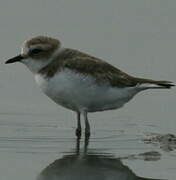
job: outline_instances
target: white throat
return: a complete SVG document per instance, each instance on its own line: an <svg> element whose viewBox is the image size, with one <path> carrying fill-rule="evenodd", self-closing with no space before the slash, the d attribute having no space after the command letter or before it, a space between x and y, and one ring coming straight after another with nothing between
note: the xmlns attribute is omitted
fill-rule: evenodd
<svg viewBox="0 0 176 180"><path fill-rule="evenodd" d="M36 74L43 68L52 62L53 59L61 53L64 49L65 48L61 47L57 49L50 58L46 59L44 59L36 60L31 58L27 58L21 61L24 65L25 64L32 73Z"/></svg>
<svg viewBox="0 0 176 180"><path fill-rule="evenodd" d="M42 68L46 66L51 62L53 58L51 58L47 60L45 59L37 60L29 58L22 60L21 62L26 65L31 72L35 74L39 72Z"/></svg>

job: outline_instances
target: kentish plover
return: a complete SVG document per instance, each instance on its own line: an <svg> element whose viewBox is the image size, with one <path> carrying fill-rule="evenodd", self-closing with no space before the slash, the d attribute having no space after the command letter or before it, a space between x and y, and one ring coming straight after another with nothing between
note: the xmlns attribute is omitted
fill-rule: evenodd
<svg viewBox="0 0 176 180"><path fill-rule="evenodd" d="M53 38L42 36L38 36L24 42L21 54L7 61L6 64L10 63L19 62L25 64L34 75L37 83L45 94L58 104L77 113L77 125L76 134L79 138L81 135L81 126L80 115L83 115L85 122L85 134L89 136L90 134L90 127L87 115L89 112L93 112L109 110L121 108L126 103L134 97L138 93L144 90L160 88L167 89L175 85L169 81L159 81L134 77L124 72L104 61L100 59L74 49L63 48L59 40Z"/></svg>

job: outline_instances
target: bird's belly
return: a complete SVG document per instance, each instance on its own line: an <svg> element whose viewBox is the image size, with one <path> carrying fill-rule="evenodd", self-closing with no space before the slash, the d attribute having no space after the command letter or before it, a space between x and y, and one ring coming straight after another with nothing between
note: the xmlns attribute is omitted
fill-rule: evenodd
<svg viewBox="0 0 176 180"><path fill-rule="evenodd" d="M69 71L64 71L57 74L52 78L48 80L46 80L42 77L40 75L36 76L36 80L39 85L47 96L48 96L54 101L58 104L72 110L81 112L81 111L85 110L88 112L93 112L106 110L111 109L116 109L121 107L133 97L134 95L130 88L118 88L110 87L109 84L104 84L98 85L92 77L72 72L73 71L67 70Z"/></svg>

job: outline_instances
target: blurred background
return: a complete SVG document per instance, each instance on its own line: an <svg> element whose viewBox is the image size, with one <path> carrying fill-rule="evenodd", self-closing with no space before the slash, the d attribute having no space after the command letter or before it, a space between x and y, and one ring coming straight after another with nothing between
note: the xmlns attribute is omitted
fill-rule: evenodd
<svg viewBox="0 0 176 180"><path fill-rule="evenodd" d="M117 0L70 0L0 0L0 58L1 56L0 74L0 173L3 180L16 179L34 179L41 170L64 152L74 147L75 142L74 131L76 124L76 118L74 113L63 108L59 107L41 93L34 81L33 75L21 64L5 65L4 63L7 59L19 54L21 45L25 40L38 35L45 35L54 37L60 39L65 47L76 49L83 51L103 59L117 67L135 76L160 80L168 80L176 82L176 73L175 69L176 65L176 1L172 0ZM170 152L165 152L161 150L160 146L147 145L140 140L148 135L159 134L173 134L176 132L175 111L176 103L175 88L171 90L154 90L144 92L138 95L122 109L115 111L110 111L92 114L90 115L92 131L92 139L90 139L90 147L101 149L106 146L105 152L109 152L118 157L122 155L129 155L137 152L141 153L148 147L150 151L157 149L162 154L162 158L158 161L153 163L147 163L142 160L130 161L127 163L138 175L148 177L156 178L171 179L175 177L176 155L174 151Z"/></svg>

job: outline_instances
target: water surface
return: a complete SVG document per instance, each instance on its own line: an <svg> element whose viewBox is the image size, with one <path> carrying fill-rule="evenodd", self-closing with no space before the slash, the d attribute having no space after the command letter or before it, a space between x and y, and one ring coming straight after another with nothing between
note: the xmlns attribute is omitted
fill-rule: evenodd
<svg viewBox="0 0 176 180"><path fill-rule="evenodd" d="M72 112L58 106L42 94L37 87L31 74L22 64L4 65L5 60L18 54L21 43L32 36L41 35L50 35L60 39L65 47L79 49L106 60L110 63L133 75L149 78L176 81L175 61L176 33L176 1L154 0L131 0L122 1L108 0L97 1L91 0L87 1L77 0L68 1L64 0L55 1L39 0L7 0L0 2L0 52L1 56L0 75L0 170L1 180L18 180L22 179L29 180L44 179L42 180L69 178L65 176L72 175L72 179L77 178L80 167L82 179L91 178L98 180L118 178L123 179L138 179L142 177L152 179L164 179L175 180L176 173L176 155L175 144L176 124L175 120L176 114L176 89L168 90L154 90L143 92L138 95L122 109L115 111L108 111L89 115L91 126L92 134L89 140L89 146L82 137L79 145L74 134L76 126L76 115Z"/></svg>

